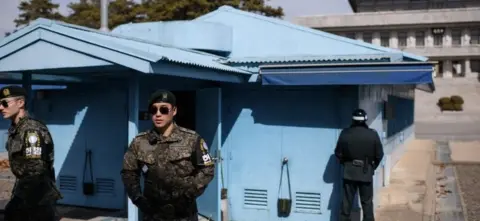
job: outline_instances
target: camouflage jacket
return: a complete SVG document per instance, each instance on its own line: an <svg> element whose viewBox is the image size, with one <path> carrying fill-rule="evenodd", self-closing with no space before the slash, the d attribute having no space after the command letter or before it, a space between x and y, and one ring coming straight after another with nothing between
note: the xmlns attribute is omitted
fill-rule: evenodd
<svg viewBox="0 0 480 221"><path fill-rule="evenodd" d="M204 140L194 131L177 126L176 125L169 137L162 137L153 129L147 132L144 132L135 137L124 156L123 167L121 172L123 181L129 197L135 202L138 198L143 196L161 213L164 206L171 207L170 209L187 213L192 213L196 212L196 198L202 194L214 175L214 163L208 152L207 146ZM141 192L139 179L142 173L145 178L144 193Z"/></svg>
<svg viewBox="0 0 480 221"><path fill-rule="evenodd" d="M12 124L8 131L8 138L6 148L8 152L11 170L17 179L12 195L20 198L24 200L26 204L33 205L49 204L57 200L63 198L55 185L55 177L53 165L54 159L54 146L53 141L47 127L43 123L28 117L24 117L15 125Z"/></svg>

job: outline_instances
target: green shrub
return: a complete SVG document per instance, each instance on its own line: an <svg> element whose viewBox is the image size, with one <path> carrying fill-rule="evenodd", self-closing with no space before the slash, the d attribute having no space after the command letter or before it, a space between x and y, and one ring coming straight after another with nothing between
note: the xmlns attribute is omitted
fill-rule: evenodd
<svg viewBox="0 0 480 221"><path fill-rule="evenodd" d="M464 101L462 97L457 95L453 95L455 96L451 96L451 98L450 98L452 102L452 103L457 104L464 104Z"/></svg>
<svg viewBox="0 0 480 221"><path fill-rule="evenodd" d="M455 109L455 108L454 104L450 103L443 103L445 104L441 104L440 107L442 111L454 111Z"/></svg>
<svg viewBox="0 0 480 221"><path fill-rule="evenodd" d="M463 111L463 105L461 104L454 103L456 104L453 104L455 111Z"/></svg>
<svg viewBox="0 0 480 221"><path fill-rule="evenodd" d="M439 99L438 104L440 105L450 103L452 103L451 98L447 97L443 97Z"/></svg>

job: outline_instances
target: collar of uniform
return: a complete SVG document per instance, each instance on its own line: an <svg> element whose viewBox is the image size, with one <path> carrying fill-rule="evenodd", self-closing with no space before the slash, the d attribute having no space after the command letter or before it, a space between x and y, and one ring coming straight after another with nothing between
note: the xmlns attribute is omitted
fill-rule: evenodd
<svg viewBox="0 0 480 221"><path fill-rule="evenodd" d="M16 124L15 125L12 121L12 123L9 129L8 128L8 133L11 134L15 134L20 126L29 118L27 116L23 116L25 117L20 118L18 123Z"/></svg>
<svg viewBox="0 0 480 221"><path fill-rule="evenodd" d="M178 126L174 122L173 128L171 134L167 137L165 137L158 133L155 129L151 129L149 133L148 132L149 140L156 140L162 142L160 143L171 142L176 142L181 140L182 139L181 132Z"/></svg>
<svg viewBox="0 0 480 221"><path fill-rule="evenodd" d="M165 142L177 142L181 140L182 139L181 132L178 125L175 122L174 125L171 135L170 133L170 136L166 137Z"/></svg>

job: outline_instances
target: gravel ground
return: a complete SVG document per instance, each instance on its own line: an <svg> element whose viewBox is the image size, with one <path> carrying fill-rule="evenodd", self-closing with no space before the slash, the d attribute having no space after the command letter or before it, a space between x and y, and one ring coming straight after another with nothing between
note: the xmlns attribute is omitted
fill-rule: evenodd
<svg viewBox="0 0 480 221"><path fill-rule="evenodd" d="M87 208L69 206L57 205L57 211L59 216L59 220L64 221L71 221L88 220L93 218L106 216L113 217L119 217L121 218L126 217L126 214L118 211L107 210ZM12 189L15 182L15 179L9 168L8 161L4 159L0 159L0 210L4 210L3 209L10 199ZM3 214L0 213L0 221L3 221Z"/></svg>
<svg viewBox="0 0 480 221"><path fill-rule="evenodd" d="M468 217L468 221L480 221L480 164L476 165L456 165L457 172L457 176L462 196L464 200Z"/></svg>

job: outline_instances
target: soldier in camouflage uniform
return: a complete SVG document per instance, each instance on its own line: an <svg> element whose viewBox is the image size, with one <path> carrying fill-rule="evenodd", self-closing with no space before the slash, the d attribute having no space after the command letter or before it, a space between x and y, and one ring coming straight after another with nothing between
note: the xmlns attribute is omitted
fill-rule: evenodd
<svg viewBox="0 0 480 221"><path fill-rule="evenodd" d="M198 221L196 200L204 191L208 184L214 177L214 162L209 154L205 141L194 131L178 126L174 123L173 118L176 114L176 98L171 92L161 90L152 94L149 104L149 108L154 128L135 137L124 156L123 168L121 172L123 181L129 197L132 201L143 213L143 220L148 221ZM145 179L143 195L140 186L140 177L142 173Z"/></svg>
<svg viewBox="0 0 480 221"><path fill-rule="evenodd" d="M55 210L54 205L56 201L63 198L55 185L55 177L53 165L54 157L54 145L48 129L43 123L29 117L25 109L26 105L26 92L22 87L14 86L8 86L0 89L0 109L5 119L10 119L12 124L8 131L8 137L6 148L8 152L11 169L16 178L16 182L13 190L11 199L5 208L5 221L51 221L55 220Z"/></svg>

